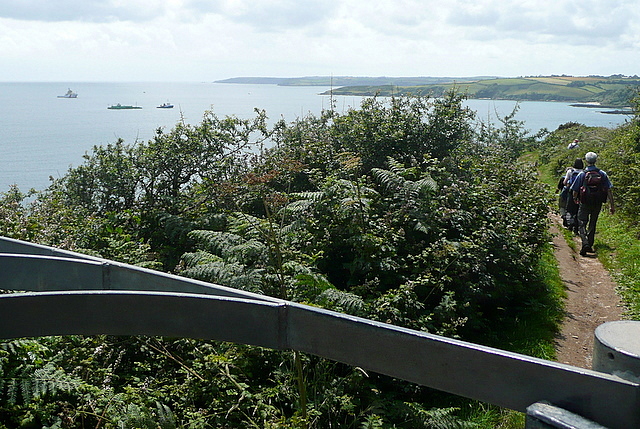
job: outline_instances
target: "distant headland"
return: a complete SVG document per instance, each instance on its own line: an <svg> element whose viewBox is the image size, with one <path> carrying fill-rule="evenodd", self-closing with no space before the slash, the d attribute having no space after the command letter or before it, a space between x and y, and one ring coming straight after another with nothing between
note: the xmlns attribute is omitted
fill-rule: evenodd
<svg viewBox="0 0 640 429"><path fill-rule="evenodd" d="M471 82L481 80L498 78L494 76L458 77L366 77L340 76L309 76L307 77L281 78L265 77L238 77L215 81L217 83L256 84L269 84L283 86L330 86L334 87L357 86L383 86L387 85L404 86L410 86L453 83L454 82Z"/></svg>
<svg viewBox="0 0 640 429"><path fill-rule="evenodd" d="M602 76L595 75L585 76L552 75L546 76L507 77L487 76L463 77L361 77L339 76L317 76L286 78L252 77L239 77L216 81L216 83L267 84L286 86L323 86L332 88L322 94L365 96L391 96L410 95L439 97L451 89L466 93L470 99L500 99L524 101L554 101L574 103L585 106L612 107L619 108L628 106L630 98L635 94L640 86L640 77L620 75Z"/></svg>

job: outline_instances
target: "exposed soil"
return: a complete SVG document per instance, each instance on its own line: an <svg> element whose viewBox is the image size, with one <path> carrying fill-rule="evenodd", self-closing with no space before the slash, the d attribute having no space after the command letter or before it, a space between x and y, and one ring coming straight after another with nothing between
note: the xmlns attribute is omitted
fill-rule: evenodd
<svg viewBox="0 0 640 429"><path fill-rule="evenodd" d="M581 368L591 369L594 338L594 334L596 327L603 323L610 321L621 320L625 309L619 296L616 291L616 285L607 271L593 253L584 257L570 247L566 241L561 231L563 227L559 216L551 215L551 229L556 256L559 264L559 272L567 292L566 307L566 316L556 340L557 361ZM580 239L577 235L574 239L576 244L575 248L580 249Z"/></svg>

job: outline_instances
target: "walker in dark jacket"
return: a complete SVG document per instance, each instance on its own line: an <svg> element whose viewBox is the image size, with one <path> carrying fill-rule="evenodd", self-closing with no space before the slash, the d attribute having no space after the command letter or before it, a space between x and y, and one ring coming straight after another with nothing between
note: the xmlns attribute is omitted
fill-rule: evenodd
<svg viewBox="0 0 640 429"><path fill-rule="evenodd" d="M579 223L577 217L579 206L571 195L571 186L577 177L584 169L584 164L582 159L578 158L574 162L573 166L567 169L563 182L564 187L566 188L567 200L565 206L564 220L563 224L569 229L576 234L579 234Z"/></svg>
<svg viewBox="0 0 640 429"><path fill-rule="evenodd" d="M584 256L588 253L594 253L593 247L597 221L602 207L603 201L590 202L580 201L580 190L584 183L586 175L589 171L599 171L602 177L602 182L607 194L607 199L610 204L610 211L613 215L615 211L614 200L612 190L613 185L606 173L595 166L597 155L593 152L589 152L585 155L585 159L588 165L584 171L578 175L570 187L573 194L574 201L580 204L577 215L579 223L579 231L582 243L580 255Z"/></svg>

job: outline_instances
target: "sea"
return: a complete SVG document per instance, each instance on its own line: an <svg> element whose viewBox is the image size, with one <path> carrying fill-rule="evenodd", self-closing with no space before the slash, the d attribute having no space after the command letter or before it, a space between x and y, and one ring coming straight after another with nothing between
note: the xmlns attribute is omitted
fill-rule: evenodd
<svg viewBox="0 0 640 429"><path fill-rule="evenodd" d="M105 145L121 139L130 144L151 139L159 127L168 131L181 121L196 125L201 121L205 112L211 111L219 117L234 116L244 119L255 118L255 108L265 110L271 123L281 119L291 122L331 107L330 96L320 95L331 88L314 86L282 86L262 84L234 84L207 82L177 83L106 83L68 82L24 83L0 82L0 193L7 191L11 185L17 185L23 193L30 189L43 190L50 185L51 179L64 176L68 170L84 163L83 155L91 152L94 146ZM523 121L532 134L543 128L553 131L561 124L573 121L590 126L616 127L630 118L626 115L601 113L604 109L573 107L566 102L517 102L518 110L515 119ZM479 119L499 125L498 117L503 117L511 113L516 105L515 101L493 100L467 100L465 104L476 111ZM335 109L343 113L360 105L362 98L353 96L334 96ZM129 110L111 110L107 108L118 103L142 108ZM77 98L58 98L69 89L78 94ZM156 107L167 102L175 105L171 110Z"/></svg>

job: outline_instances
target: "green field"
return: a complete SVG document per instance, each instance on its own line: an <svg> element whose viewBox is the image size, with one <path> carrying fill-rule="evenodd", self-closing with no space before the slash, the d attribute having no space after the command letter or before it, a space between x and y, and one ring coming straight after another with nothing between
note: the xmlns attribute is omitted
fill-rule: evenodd
<svg viewBox="0 0 640 429"><path fill-rule="evenodd" d="M429 84L408 86L390 84L377 86L365 85L354 85L341 87L332 90L334 95L386 96L401 95L415 95L439 97L449 90L453 89L466 94L469 98L572 102L580 103L595 102L610 106L627 106L634 89L640 86L640 77L626 77L617 75L609 77L600 77L594 76L584 77L562 76L506 78L482 79L471 81L453 81L446 83Z"/></svg>

